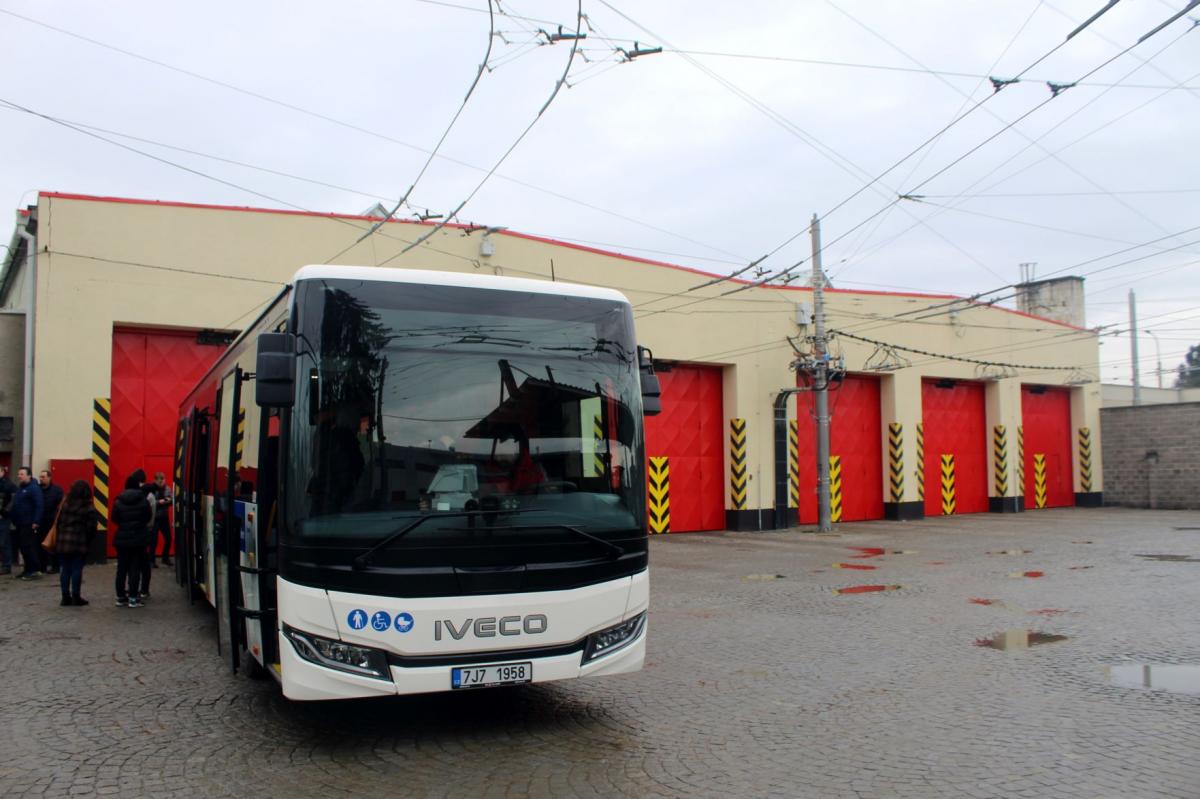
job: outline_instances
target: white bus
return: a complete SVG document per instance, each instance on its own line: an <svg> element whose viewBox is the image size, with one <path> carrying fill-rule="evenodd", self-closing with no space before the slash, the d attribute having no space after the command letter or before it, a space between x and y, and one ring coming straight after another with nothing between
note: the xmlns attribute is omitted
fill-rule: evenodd
<svg viewBox="0 0 1200 799"><path fill-rule="evenodd" d="M218 611L218 648L236 669L271 674L291 700L323 700L466 689L634 672L643 666L649 591L642 416L658 410L658 387L648 351L636 346L630 303L617 291L553 282L454 273L347 266L306 266L204 376L181 406L176 463L178 578Z"/></svg>

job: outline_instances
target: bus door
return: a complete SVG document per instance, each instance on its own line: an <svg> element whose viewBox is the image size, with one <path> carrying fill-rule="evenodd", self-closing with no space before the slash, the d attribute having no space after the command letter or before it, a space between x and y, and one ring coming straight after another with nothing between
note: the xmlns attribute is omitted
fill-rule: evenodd
<svg viewBox="0 0 1200 799"><path fill-rule="evenodd" d="M243 498L236 503L243 526L239 565L243 602L239 612L245 627L246 649L250 657L265 669L278 662L276 579L278 571L277 550L280 419L277 408L266 413L254 404L246 409L247 433L243 455L247 463L258 463L254 473L244 463L241 470ZM252 416L256 415L259 419L253 426L257 434L251 437ZM253 494L246 488L252 478L254 487Z"/></svg>
<svg viewBox="0 0 1200 799"><path fill-rule="evenodd" d="M174 501L173 512L174 525L172 529L173 545L169 551L173 551L175 556L176 583L190 589L191 583L188 572L190 550L185 549L188 500L187 480L191 477L187 464L192 424L192 413L180 420L177 425L175 458L173 468L173 483L172 488Z"/></svg>
<svg viewBox="0 0 1200 799"><path fill-rule="evenodd" d="M241 395L242 371L236 367L223 378L218 396L218 430L215 460L217 466L212 488L211 535L211 553L207 553L208 589L218 619L218 651L226 655L233 671L237 671L243 637L237 612L240 602L241 588L236 569L240 561L240 544L247 521L245 506L237 507L239 484L237 477L241 442L237 433ZM252 514L248 523L255 522Z"/></svg>
<svg viewBox="0 0 1200 799"><path fill-rule="evenodd" d="M175 545L177 581L188 590L191 601L207 593L207 586L201 581L206 572L204 555L205 505L209 477L210 423L205 411L194 408L179 422L175 487Z"/></svg>

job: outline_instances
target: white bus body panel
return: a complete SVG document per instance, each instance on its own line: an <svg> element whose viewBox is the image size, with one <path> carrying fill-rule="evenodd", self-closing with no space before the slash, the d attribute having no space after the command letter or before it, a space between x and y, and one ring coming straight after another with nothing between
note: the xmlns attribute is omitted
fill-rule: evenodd
<svg viewBox="0 0 1200 799"><path fill-rule="evenodd" d="M582 651L539 658L521 656L521 650L574 643L593 633L647 610L649 578L647 570L637 575L577 589L465 597L402 598L352 594L299 586L278 578L279 623L306 632L407 656L479 654L497 652L496 662L533 662L533 683L639 671L644 661L646 628L634 643L582 666ZM279 639L283 695L296 700L318 700L438 692L451 689L451 666L391 666L392 681L365 677L325 667L301 659L280 628ZM461 633L465 619L519 617L539 614L546 616L546 632L476 637L473 624L458 640L446 630L445 620L451 620ZM369 619L381 610L394 620L399 613L413 617L409 631L400 633L393 624L378 632L370 623L357 631L350 626L349 615L361 609ZM435 638L435 621L442 621L440 641ZM490 632L492 624L484 624L482 632Z"/></svg>

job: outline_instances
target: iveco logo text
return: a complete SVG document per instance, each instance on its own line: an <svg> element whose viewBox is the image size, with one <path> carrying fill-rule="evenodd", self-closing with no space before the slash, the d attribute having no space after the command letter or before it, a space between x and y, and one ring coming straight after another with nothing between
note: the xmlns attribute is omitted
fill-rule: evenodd
<svg viewBox="0 0 1200 799"><path fill-rule="evenodd" d="M451 620L434 620L434 640L442 640L443 628L454 640L462 640L468 632L472 632L474 637L479 638L501 636L515 636L523 633L533 635L546 632L548 625L547 615L542 614L532 614L527 616L483 617L472 619L468 618L457 625Z"/></svg>

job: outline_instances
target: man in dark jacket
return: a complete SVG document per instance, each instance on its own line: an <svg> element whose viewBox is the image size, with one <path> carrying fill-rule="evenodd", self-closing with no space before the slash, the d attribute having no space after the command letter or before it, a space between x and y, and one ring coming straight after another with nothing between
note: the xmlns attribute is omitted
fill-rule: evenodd
<svg viewBox="0 0 1200 799"><path fill-rule="evenodd" d="M54 523L65 494L61 487L53 483L49 470L42 470L39 474L38 483L43 495L43 513L39 522L39 544L38 551L43 572L54 574L58 572L58 560L57 555L48 552L39 545L45 539Z"/></svg>
<svg viewBox="0 0 1200 799"><path fill-rule="evenodd" d="M152 568L156 568L155 551L160 535L163 541L161 558L163 565L170 566L172 562L170 557L171 549L171 535L170 514L173 503L172 488L166 484L166 477L164 472L158 471L155 475L154 482L148 486L150 494L154 499L156 508L154 522L155 533L150 547L149 560Z"/></svg>
<svg viewBox="0 0 1200 799"><path fill-rule="evenodd" d="M117 528L113 541L118 558L115 587L117 606L134 608L143 607L138 595L141 589L141 569L146 560L153 530L149 527L152 517L152 509L141 487L145 474L139 469L126 480L124 491L115 498L111 518Z"/></svg>
<svg viewBox="0 0 1200 799"><path fill-rule="evenodd" d="M8 468L0 465L0 575L6 575L11 574L12 566L16 565L19 552L18 541L9 518L9 507L17 488L8 477Z"/></svg>
<svg viewBox="0 0 1200 799"><path fill-rule="evenodd" d="M42 493L38 485L32 478L30 467L21 467L18 471L18 485L10 510L10 519L17 533L25 568L18 579L37 579L43 575L40 569L38 528L44 510Z"/></svg>

